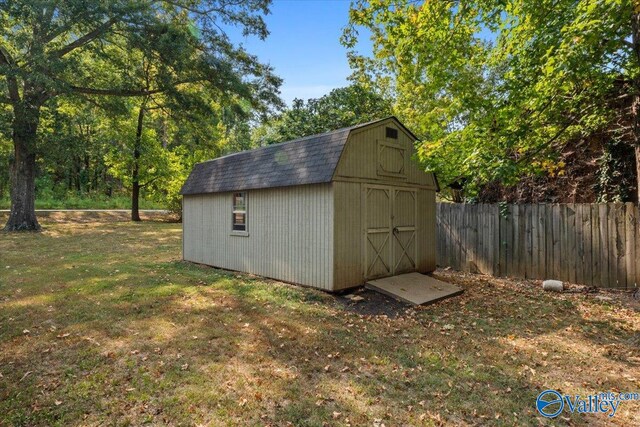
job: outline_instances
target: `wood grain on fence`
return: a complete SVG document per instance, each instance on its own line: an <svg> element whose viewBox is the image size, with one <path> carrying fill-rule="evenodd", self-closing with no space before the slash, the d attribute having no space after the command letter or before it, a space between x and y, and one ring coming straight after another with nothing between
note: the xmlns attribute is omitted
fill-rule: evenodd
<svg viewBox="0 0 640 427"><path fill-rule="evenodd" d="M631 203L589 204L535 204L529 205L467 204L437 203L437 261L439 266L499 276L509 276L536 279L555 279L592 286L631 289L640 285L640 213L637 206Z"/></svg>

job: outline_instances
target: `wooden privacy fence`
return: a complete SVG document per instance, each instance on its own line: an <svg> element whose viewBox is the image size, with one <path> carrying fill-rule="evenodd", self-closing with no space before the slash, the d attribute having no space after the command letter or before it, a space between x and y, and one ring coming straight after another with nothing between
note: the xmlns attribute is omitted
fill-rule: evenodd
<svg viewBox="0 0 640 427"><path fill-rule="evenodd" d="M592 286L631 289L640 284L640 229L638 208L631 203L587 204L467 204L437 203L437 265L464 271L479 272L496 276L510 276L535 279L555 279Z"/></svg>

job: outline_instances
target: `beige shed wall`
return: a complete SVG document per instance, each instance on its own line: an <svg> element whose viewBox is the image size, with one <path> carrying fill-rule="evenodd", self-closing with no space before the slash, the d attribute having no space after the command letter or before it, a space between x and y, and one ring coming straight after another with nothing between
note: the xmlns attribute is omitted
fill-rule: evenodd
<svg viewBox="0 0 640 427"><path fill-rule="evenodd" d="M424 172L413 160L415 153L414 138L403 130L392 118L372 126L363 128L352 132L346 145L335 173L333 181L335 214L334 221L334 289L338 290L361 285L365 282L365 235L363 191L366 185L373 185L413 189L417 190L417 209L416 238L418 256L416 262L418 272L432 272L436 266L435 243L436 224L435 217L435 192L437 185L433 174ZM403 173L396 176L380 170L381 163L392 165L398 159L384 157L397 155L396 149L403 152L404 168ZM398 130L398 139L387 139L385 127L391 127Z"/></svg>
<svg viewBox="0 0 640 427"><path fill-rule="evenodd" d="M414 140L412 136L408 134L391 118L373 126L352 131L334 175L334 180L345 180L364 181L386 185L392 184L396 185L421 186L435 190L437 185L433 174L422 171L412 158L415 154ZM404 151L404 164L405 172L403 177L380 174L378 169L382 159L391 155L394 147ZM385 127L391 127L398 130L398 139L388 139L385 135ZM381 143L384 147L381 151Z"/></svg>
<svg viewBox="0 0 640 427"><path fill-rule="evenodd" d="M361 285L365 283L364 247L364 227L363 220L364 216L362 191L366 183L352 182L334 182L334 204L335 208L334 227L334 290L344 289ZM417 196L418 211L417 216L417 271L424 273L436 270L436 247L435 190L417 189Z"/></svg>
<svg viewBox="0 0 640 427"><path fill-rule="evenodd" d="M333 213L334 200L331 184L321 184L247 191L247 225L248 237L232 235L231 230L232 193L222 193L185 196L183 200L184 259L221 268L246 272L285 281L333 291Z"/></svg>
<svg viewBox="0 0 640 427"><path fill-rule="evenodd" d="M364 284L363 247L363 237L361 183L348 182L333 182L335 214L334 221L334 258L335 262L334 271L334 289L339 290Z"/></svg>
<svg viewBox="0 0 640 427"><path fill-rule="evenodd" d="M430 272L436 270L436 198L434 190L418 190L418 217L419 221L418 240L418 249L421 254L420 258L419 267L419 272Z"/></svg>

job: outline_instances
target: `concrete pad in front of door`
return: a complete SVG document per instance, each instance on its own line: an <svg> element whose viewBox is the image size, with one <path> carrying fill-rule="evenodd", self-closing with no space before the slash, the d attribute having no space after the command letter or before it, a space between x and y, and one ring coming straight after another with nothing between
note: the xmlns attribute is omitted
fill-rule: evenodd
<svg viewBox="0 0 640 427"><path fill-rule="evenodd" d="M443 299L459 295L463 293L463 289L452 284L440 281L430 276L415 272L373 280L366 282L365 287L382 293L396 299L416 305L432 304Z"/></svg>

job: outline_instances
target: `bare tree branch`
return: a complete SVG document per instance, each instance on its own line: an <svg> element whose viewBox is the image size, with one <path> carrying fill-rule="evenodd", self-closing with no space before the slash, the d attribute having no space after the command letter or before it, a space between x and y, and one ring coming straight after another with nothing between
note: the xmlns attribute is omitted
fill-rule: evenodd
<svg viewBox="0 0 640 427"><path fill-rule="evenodd" d="M161 177L157 176L148 181L143 184L139 184L139 188L143 188L151 184L155 181Z"/></svg>
<svg viewBox="0 0 640 427"><path fill-rule="evenodd" d="M148 96L166 92L179 86L187 84L193 84L207 81L203 78L195 78L176 82L171 84L166 87L156 88L123 89L103 89L83 87L69 85L72 91L76 93L88 95L120 96L125 97L133 97Z"/></svg>
<svg viewBox="0 0 640 427"><path fill-rule="evenodd" d="M524 160L529 158L533 158L533 157L549 147L552 144L574 123L572 122L568 122L552 137L542 144L539 147L532 151L524 154L521 158L517 159L515 163L520 164Z"/></svg>
<svg viewBox="0 0 640 427"><path fill-rule="evenodd" d="M73 92L82 94L91 95L113 96L132 97L147 96L163 92L167 89L102 89L82 87L74 86L70 86Z"/></svg>
<svg viewBox="0 0 640 427"><path fill-rule="evenodd" d="M635 48L634 47L634 44L631 42L623 38L620 39L620 40L622 44L631 49Z"/></svg>
<svg viewBox="0 0 640 427"><path fill-rule="evenodd" d="M101 25L92 31L82 36L70 43L64 47L52 53L59 58L76 49L83 46L92 41L101 35L105 32L117 22L117 18L111 18Z"/></svg>
<svg viewBox="0 0 640 427"><path fill-rule="evenodd" d="M6 77L8 87L9 97L12 103L16 103L20 102L20 97L17 80L14 75L8 74ZM13 67L13 60L10 54L6 50L5 48L0 46L0 64L3 64L9 67Z"/></svg>

